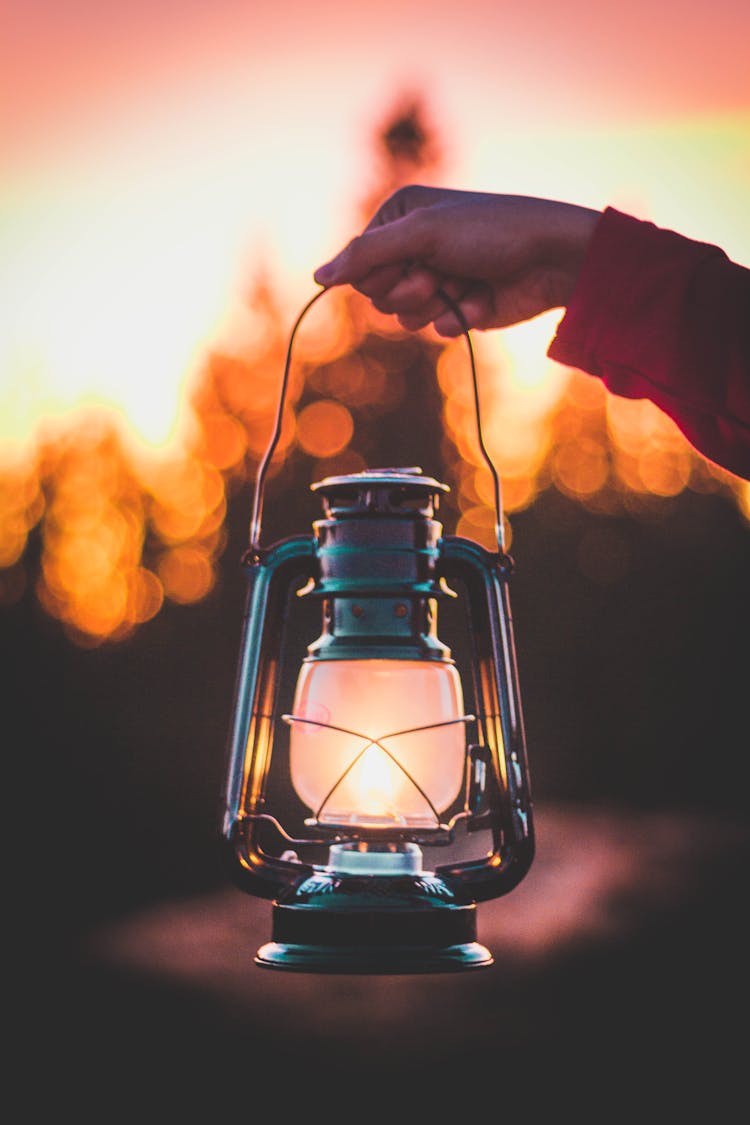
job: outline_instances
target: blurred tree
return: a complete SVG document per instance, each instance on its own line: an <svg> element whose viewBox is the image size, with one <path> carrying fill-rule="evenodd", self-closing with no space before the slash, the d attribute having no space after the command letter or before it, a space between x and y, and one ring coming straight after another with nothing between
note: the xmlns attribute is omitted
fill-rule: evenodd
<svg viewBox="0 0 750 1125"><path fill-rule="evenodd" d="M316 500L308 497L308 484L327 475L378 467L416 465L443 479L446 465L442 396L435 372L437 360L445 345L418 334L406 333L352 290L335 290L312 310L295 346L287 404L286 442L282 438L266 493L284 492L284 506L266 508L264 541L290 532L289 515L306 523L319 514ZM372 139L372 182L358 205L357 226L395 189L417 179L428 183L442 168L442 145L422 99L411 95L400 97L376 127ZM265 394L272 384L278 393L283 367L277 324L268 317L270 293L263 287L253 297L254 309L263 308L275 345L252 360L213 356L208 378L224 387L210 409L226 409L245 426L247 456L229 469L247 479L254 475L262 452L257 439L262 430L270 437L274 418ZM253 401L253 416L228 404L237 398L231 387L240 383L247 402Z"/></svg>
<svg viewBox="0 0 750 1125"><path fill-rule="evenodd" d="M184 605L201 601L212 591L225 551L233 562L245 546L251 503L248 493L273 430L290 331L275 278L263 271L251 281L243 310L243 326L231 345L213 348L197 377L189 401L192 422L180 444L151 460L135 457L120 420L113 412L77 419L42 434L32 457L0 464L0 605L16 604L29 590L76 643L87 645L128 638L168 602ZM448 344L427 333L406 333L352 289L333 290L310 313L296 340L281 434L266 486L267 495L285 502L265 505L263 537L266 542L306 526L320 513L308 484L327 475L378 467L416 465L451 486L442 514L446 527L492 546L493 511L489 476L478 449L468 361L462 339ZM750 519L750 485L704 461L653 404L615 399L591 376L548 368L541 335L527 353L514 357L507 334L484 334L478 367L485 439L502 478L505 513L528 511L543 492L557 492L599 516L668 517L671 503L685 490L727 496ZM355 205L352 227L359 230L391 192L410 182L431 183L445 175L445 144L422 96L405 92L380 117L367 141L371 157L369 181ZM600 539L597 550L582 552L580 567L609 581L621 580L626 570L624 555Z"/></svg>
<svg viewBox="0 0 750 1125"><path fill-rule="evenodd" d="M445 144L432 120L424 98L419 94L410 93L399 96L395 103L384 115L380 123L376 126L373 147L373 184L365 193L360 206L360 220L365 223L383 200L400 187L416 180L425 183L435 182L444 171L444 156Z"/></svg>

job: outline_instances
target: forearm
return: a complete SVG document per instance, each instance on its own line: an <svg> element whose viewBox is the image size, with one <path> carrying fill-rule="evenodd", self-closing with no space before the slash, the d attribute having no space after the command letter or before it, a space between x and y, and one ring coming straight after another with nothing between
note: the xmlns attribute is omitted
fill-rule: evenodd
<svg viewBox="0 0 750 1125"><path fill-rule="evenodd" d="M557 361L598 376L613 393L630 398L648 398L671 416L694 446L709 459L750 480L750 271L730 261L719 247L697 242L608 208L598 224L576 286L548 354Z"/></svg>

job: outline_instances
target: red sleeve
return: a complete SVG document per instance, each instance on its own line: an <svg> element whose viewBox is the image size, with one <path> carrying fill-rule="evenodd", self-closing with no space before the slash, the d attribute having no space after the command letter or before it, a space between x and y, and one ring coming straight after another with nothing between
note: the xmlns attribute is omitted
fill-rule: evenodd
<svg viewBox="0 0 750 1125"><path fill-rule="evenodd" d="M710 460L744 478L750 479L750 270L731 261L719 247L701 243L607 208L597 225L576 288L548 352L549 358L599 377L611 392L629 398L648 398L673 419L693 446Z"/></svg>

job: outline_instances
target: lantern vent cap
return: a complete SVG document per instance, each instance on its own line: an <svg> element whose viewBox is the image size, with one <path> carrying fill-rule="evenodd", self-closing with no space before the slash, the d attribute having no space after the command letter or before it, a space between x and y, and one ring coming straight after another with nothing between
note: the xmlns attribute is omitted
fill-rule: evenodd
<svg viewBox="0 0 750 1125"><path fill-rule="evenodd" d="M430 491L446 492L450 491L449 486L429 476L424 476L421 467L398 467L394 468L369 469L351 474L328 477L311 485L311 490L324 492L346 488L356 490L366 487L387 486L401 486L418 491Z"/></svg>
<svg viewBox="0 0 750 1125"><path fill-rule="evenodd" d="M451 491L449 487L432 477L423 475L420 467L370 469L348 475L332 476L311 485L311 490L322 494L324 510L329 517L365 514L431 516L437 508L440 494Z"/></svg>

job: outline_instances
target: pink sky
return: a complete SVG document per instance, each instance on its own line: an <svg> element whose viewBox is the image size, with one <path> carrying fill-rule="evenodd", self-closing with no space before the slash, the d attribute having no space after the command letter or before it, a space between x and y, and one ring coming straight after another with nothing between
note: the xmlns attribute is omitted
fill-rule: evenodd
<svg viewBox="0 0 750 1125"><path fill-rule="evenodd" d="M564 5L547 0L518 7L485 0L456 5L426 0L304 4L300 2L255 3L250 0L131 0L127 5L91 0L5 0L0 47L4 145L16 151L52 144L62 134L176 89L188 91L231 71L244 74L245 83L281 121L334 111L343 101L352 109L393 80L431 81L441 92L441 99L463 115L473 105L478 119L506 114L591 119L644 119L734 111L750 108L750 6L743 0L687 5L681 0L638 0L626 5L592 5L589 0L574 0Z"/></svg>

